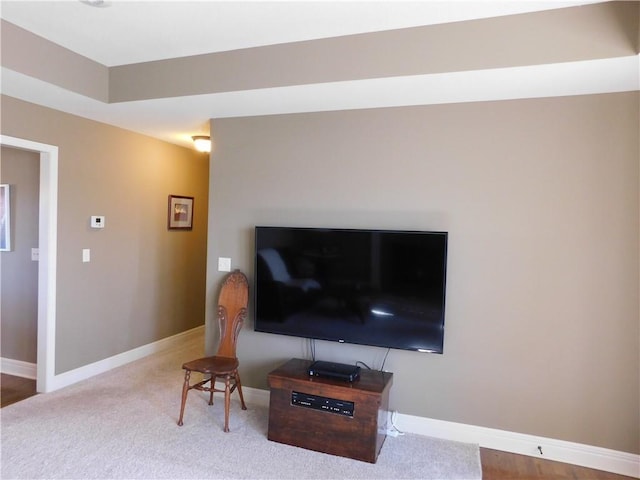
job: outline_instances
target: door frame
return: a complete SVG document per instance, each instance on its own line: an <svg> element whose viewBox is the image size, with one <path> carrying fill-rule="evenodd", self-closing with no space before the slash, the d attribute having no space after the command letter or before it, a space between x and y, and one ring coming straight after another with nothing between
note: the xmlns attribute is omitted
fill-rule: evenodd
<svg viewBox="0 0 640 480"><path fill-rule="evenodd" d="M55 364L56 302L57 240L58 167L58 147L28 140L4 135L0 135L0 145L40 153L39 217L39 239L38 294L37 347L36 391L43 393L54 390Z"/></svg>

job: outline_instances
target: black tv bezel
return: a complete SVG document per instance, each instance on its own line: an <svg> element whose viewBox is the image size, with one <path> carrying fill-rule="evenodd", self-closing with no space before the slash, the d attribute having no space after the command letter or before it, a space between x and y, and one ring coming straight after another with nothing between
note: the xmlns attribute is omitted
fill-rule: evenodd
<svg viewBox="0 0 640 480"><path fill-rule="evenodd" d="M317 227L284 226L270 225L255 225L254 230L254 271L253 290L254 312L254 331L297 338L313 340L320 340L337 343L376 347L425 353L444 354L444 336L446 313L446 295L448 260L448 240L449 232L440 230L410 230L396 229L362 228ZM257 275L258 269L258 245L257 238L259 229L298 230L312 230L310 231L379 233L419 235L435 235L444 237L444 244L442 278L442 319L440 326L442 332L439 349L423 349L384 344L377 344L369 342L358 342L351 339L347 340L334 337L325 337L314 335L295 334L286 332L275 331L258 327L257 313L258 281Z"/></svg>

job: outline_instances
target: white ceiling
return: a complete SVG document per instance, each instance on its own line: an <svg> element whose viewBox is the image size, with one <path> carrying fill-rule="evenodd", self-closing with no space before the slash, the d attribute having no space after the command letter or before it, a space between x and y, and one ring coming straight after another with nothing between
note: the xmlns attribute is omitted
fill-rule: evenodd
<svg viewBox="0 0 640 480"><path fill-rule="evenodd" d="M37 1L0 1L0 17L64 47L108 66L327 37L520 13L590 3L595 1L433 1L411 2L383 1L327 2L217 1L184 2L170 1L107 1L105 7L97 8L78 1ZM484 71L310 85L110 104L100 102L3 68L0 87L3 94L150 135L174 143L190 145L189 135L208 132L208 119L236 116L482 100L498 98L521 98L553 95L556 88L574 89L575 85L562 85L557 72L544 65ZM583 94L629 87L617 85L635 69L635 82L639 65L619 60L564 63L565 74L580 81Z"/></svg>
<svg viewBox="0 0 640 480"><path fill-rule="evenodd" d="M10 22L104 65L111 66L274 44L401 28L507 15L591 3L595 0L579 1L485 1L357 1L139 1L105 0L101 9L79 1L0 1L0 16Z"/></svg>

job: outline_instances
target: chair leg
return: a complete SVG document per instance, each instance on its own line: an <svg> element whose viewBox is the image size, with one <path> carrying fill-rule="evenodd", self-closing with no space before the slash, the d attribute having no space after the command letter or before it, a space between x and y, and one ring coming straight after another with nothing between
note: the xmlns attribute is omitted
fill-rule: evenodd
<svg viewBox="0 0 640 480"><path fill-rule="evenodd" d="M190 370L185 370L185 379L183 384L182 395L181 407L180 414L178 422L178 426L183 426L183 416L187 397L189 389Z"/></svg>
<svg viewBox="0 0 640 480"><path fill-rule="evenodd" d="M240 377L238 372L236 370L235 375L235 377L236 387L238 391L240 398L241 402L241 406L243 410L247 410L247 409L243 396Z"/></svg>
<svg viewBox="0 0 640 480"><path fill-rule="evenodd" d="M225 419L224 432L229 432L229 422L230 400L230 376L226 374L225 379Z"/></svg>
<svg viewBox="0 0 640 480"><path fill-rule="evenodd" d="M210 395L209 404L210 406L213 405L214 401L214 391L216 378L215 375L212 375L210 379Z"/></svg>

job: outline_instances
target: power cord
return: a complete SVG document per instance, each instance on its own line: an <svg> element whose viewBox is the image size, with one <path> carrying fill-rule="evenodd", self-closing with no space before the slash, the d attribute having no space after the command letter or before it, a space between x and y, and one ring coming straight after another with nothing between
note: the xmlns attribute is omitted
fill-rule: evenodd
<svg viewBox="0 0 640 480"><path fill-rule="evenodd" d="M388 436L394 437L401 436L405 435L405 433L397 428L395 424L395 417L397 414L397 410L396 412L395 410L391 412L391 416L390 420L391 428L388 428L386 432Z"/></svg>
<svg viewBox="0 0 640 480"><path fill-rule="evenodd" d="M309 346L311 354L312 360L313 361L315 362L315 339L309 338Z"/></svg>
<svg viewBox="0 0 640 480"><path fill-rule="evenodd" d="M388 356L391 349L392 348L388 348L383 360L380 370L380 371L384 371L384 366L386 362Z"/></svg>

